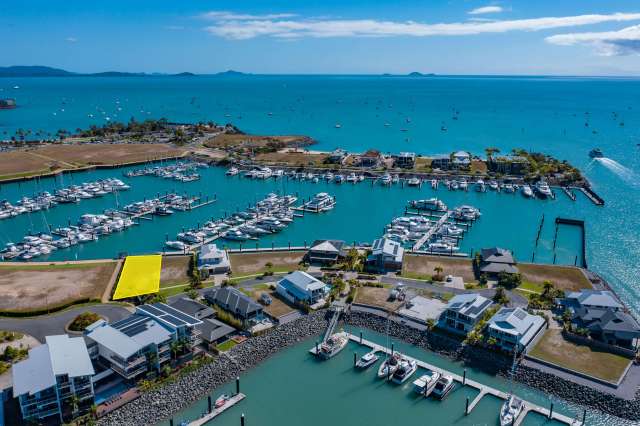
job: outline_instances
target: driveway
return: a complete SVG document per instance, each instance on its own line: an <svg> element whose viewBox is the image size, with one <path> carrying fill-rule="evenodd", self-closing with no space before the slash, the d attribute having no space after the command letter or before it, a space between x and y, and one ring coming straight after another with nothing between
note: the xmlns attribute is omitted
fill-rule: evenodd
<svg viewBox="0 0 640 426"><path fill-rule="evenodd" d="M57 313L35 317L23 318L10 318L4 317L0 318L0 330L15 331L30 335L44 343L46 336L51 335L64 334L66 325L70 322L79 314L88 311L94 312L105 318L108 322L112 322L120 320L131 314L132 312L120 305L101 304L99 305L91 305L74 308Z"/></svg>

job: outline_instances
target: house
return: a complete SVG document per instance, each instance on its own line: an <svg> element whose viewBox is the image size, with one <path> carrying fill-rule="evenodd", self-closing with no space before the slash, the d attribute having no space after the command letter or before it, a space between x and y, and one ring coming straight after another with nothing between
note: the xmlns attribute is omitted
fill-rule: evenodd
<svg viewBox="0 0 640 426"><path fill-rule="evenodd" d="M91 377L95 374L84 339L80 337L71 338L67 335L46 336L45 344L30 349L28 358L13 365L12 369L13 391L14 397L18 398L22 417L26 423L58 423L67 422L78 415L82 415L88 412L94 403L94 391ZM77 411L74 411L74 402L77 403Z"/></svg>
<svg viewBox="0 0 640 426"><path fill-rule="evenodd" d="M171 345L175 342L184 343L184 350L188 353L192 353L201 342L200 331L195 327L202 321L177 310L163 303L137 306L135 313L111 325L102 319L86 328L85 332L90 358L110 368L125 379L131 380L151 370L159 370L163 364L171 359Z"/></svg>
<svg viewBox="0 0 640 426"><path fill-rule="evenodd" d="M345 257L346 253L344 249L345 242L340 240L315 240L313 243L307 253L306 258L311 263L323 264L327 265L334 264Z"/></svg>
<svg viewBox="0 0 640 426"><path fill-rule="evenodd" d="M583 290L581 291L567 293L564 299L559 299L558 302L563 309L567 309L574 311L581 307L590 308L610 309L616 311L622 310L623 306L613 294L612 292L605 290Z"/></svg>
<svg viewBox="0 0 640 426"><path fill-rule="evenodd" d="M629 314L621 310L610 307L605 308L580 306L573 313L571 320L574 329L587 329L590 337L596 340L610 345L619 346L628 349L636 350L638 346L640 335L640 326L636 320Z"/></svg>
<svg viewBox="0 0 640 426"><path fill-rule="evenodd" d="M312 305L316 303L325 297L329 289L326 284L307 273L302 271L294 271L281 279L277 284L276 291L280 296L293 303L305 303Z"/></svg>
<svg viewBox="0 0 640 426"><path fill-rule="evenodd" d="M452 154L452 162L455 167L460 168L466 168L470 166L471 162L471 156L468 152L464 151L458 151Z"/></svg>
<svg viewBox="0 0 640 426"><path fill-rule="evenodd" d="M478 294L472 293L455 295L449 302L439 320L439 326L445 329L455 333L466 335L472 330L492 304L492 301Z"/></svg>
<svg viewBox="0 0 640 426"><path fill-rule="evenodd" d="M253 323L260 321L264 318L263 307L251 298L235 288L227 286L225 287L217 288L210 291L206 292L204 296L207 301L230 313L237 318L242 321L245 327L249 326Z"/></svg>
<svg viewBox="0 0 640 426"><path fill-rule="evenodd" d="M212 318L207 318L202 320L201 324L196 327L201 331L202 341L209 345L215 345L228 339L228 336L236 333L236 330L232 327L222 322Z"/></svg>
<svg viewBox="0 0 640 426"><path fill-rule="evenodd" d="M404 249L400 243L383 237L375 240L372 247L372 252L367 258L366 265L367 269L378 272L397 271L402 269L402 265L404 253Z"/></svg>
<svg viewBox="0 0 640 426"><path fill-rule="evenodd" d="M200 271L206 271L206 273L211 274L226 273L230 271L230 263L228 255L226 251L217 248L216 244L205 244L200 249L198 255L198 260L197 264Z"/></svg>
<svg viewBox="0 0 640 426"><path fill-rule="evenodd" d="M343 164L345 160L348 155L348 153L343 149L338 148L328 155L326 162L333 164Z"/></svg>
<svg viewBox="0 0 640 426"><path fill-rule="evenodd" d="M435 169L446 170L450 169L451 165L451 157L448 155L438 155L440 156L435 156L431 158L431 168L435 170Z"/></svg>
<svg viewBox="0 0 640 426"><path fill-rule="evenodd" d="M394 164L395 167L411 169L414 168L415 164L416 154L412 152L401 152L396 158Z"/></svg>
<svg viewBox="0 0 640 426"><path fill-rule="evenodd" d="M206 318L211 317L215 315L215 311L211 307L187 297L182 297L168 305L177 310L195 318L199 320Z"/></svg>
<svg viewBox="0 0 640 426"><path fill-rule="evenodd" d="M538 315L531 315L520 307L514 308L502 307L489 321L487 327L487 335L495 339L499 348L505 351L519 353L527 349L534 339L545 327L545 319Z"/></svg>
<svg viewBox="0 0 640 426"><path fill-rule="evenodd" d="M492 157L488 158L487 165L489 171L497 173L512 175L522 175L526 173L529 163L526 158L519 156L502 156L494 158Z"/></svg>
<svg viewBox="0 0 640 426"><path fill-rule="evenodd" d="M496 277L501 273L516 274L518 271L515 260L511 252L508 250L497 247L493 248L481 249L481 260L479 269L481 273L486 274L491 277Z"/></svg>
<svg viewBox="0 0 640 426"><path fill-rule="evenodd" d="M375 150L369 150L363 154L357 156L355 160L354 165L360 167L374 168L379 166L382 160L381 156L379 151Z"/></svg>

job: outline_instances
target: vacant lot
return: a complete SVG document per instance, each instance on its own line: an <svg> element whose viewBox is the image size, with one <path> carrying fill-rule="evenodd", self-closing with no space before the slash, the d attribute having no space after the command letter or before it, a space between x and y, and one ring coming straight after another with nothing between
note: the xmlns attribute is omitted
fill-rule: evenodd
<svg viewBox="0 0 640 426"><path fill-rule="evenodd" d="M304 136L296 135L272 136L233 134L229 134L223 133L205 142L204 145L211 148L224 148L245 146L248 147L263 147L270 143L275 144L281 144L282 148L292 146L309 143L310 139Z"/></svg>
<svg viewBox="0 0 640 426"><path fill-rule="evenodd" d="M408 278L426 279L435 274L434 268L438 266L443 268L443 275L448 275L461 276L465 282L475 282L472 264L469 259L459 259L447 257L405 255L403 264L402 275Z"/></svg>
<svg viewBox="0 0 640 426"><path fill-rule="evenodd" d="M278 163L279 164L286 164L292 166L305 166L309 165L314 166L322 166L329 155L323 154L318 154L298 152L274 152L272 153L264 153L256 156L256 161L272 164Z"/></svg>
<svg viewBox="0 0 640 426"><path fill-rule="evenodd" d="M62 264L48 265L0 265L0 311L29 311L58 306L64 304L83 299L100 299L111 277L117 262L112 262L99 263Z"/></svg>
<svg viewBox="0 0 640 426"><path fill-rule="evenodd" d="M573 291L587 288L588 289L592 288L590 281L585 276L580 269L573 267L550 265L526 264L522 263L517 265L522 275L523 281L540 284L547 280L553 283L556 288L568 291Z"/></svg>
<svg viewBox="0 0 640 426"><path fill-rule="evenodd" d="M160 281L160 288L165 287L189 283L188 269L190 256L163 256Z"/></svg>
<svg viewBox="0 0 640 426"><path fill-rule="evenodd" d="M549 362L605 380L612 382L617 382L631 360L627 358L617 355L591 348L585 345L578 345L564 339L560 330L549 329L532 350L529 355Z"/></svg>
<svg viewBox="0 0 640 426"><path fill-rule="evenodd" d="M364 287L358 288L355 302L380 307L392 311L394 311L402 305L402 302L389 300L390 289L386 288Z"/></svg>
<svg viewBox="0 0 640 426"><path fill-rule="evenodd" d="M304 256L305 252L266 252L262 253L231 254L230 257L231 268L234 276L243 276L264 273L267 269L265 265L270 262L273 265L270 271L277 272L287 272L299 269L299 265Z"/></svg>
<svg viewBox="0 0 640 426"><path fill-rule="evenodd" d="M265 312L275 318L277 318L295 311L295 308L290 305L279 296L276 291L271 289L269 284L261 284L248 289L243 289L244 292L260 303L260 297L265 293L271 297L272 301L270 305L264 307Z"/></svg>

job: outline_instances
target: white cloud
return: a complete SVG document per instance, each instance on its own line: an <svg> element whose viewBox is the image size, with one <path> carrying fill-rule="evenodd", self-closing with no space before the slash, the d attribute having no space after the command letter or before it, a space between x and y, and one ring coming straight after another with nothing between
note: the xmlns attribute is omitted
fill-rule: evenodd
<svg viewBox="0 0 640 426"><path fill-rule="evenodd" d="M584 44L595 47L597 53L601 55L608 56L640 54L640 25L634 25L617 31L576 33L560 34L548 37L544 40L553 44L567 46Z"/></svg>
<svg viewBox="0 0 640 426"><path fill-rule="evenodd" d="M504 10L502 7L498 6L486 6L482 7L476 8L468 12L468 14L473 15L475 15L497 13L503 12Z"/></svg>
<svg viewBox="0 0 640 426"><path fill-rule="evenodd" d="M65 41L71 43L75 43L79 40L77 38L73 37L69 37L65 38Z"/></svg>
<svg viewBox="0 0 640 426"><path fill-rule="evenodd" d="M268 14L260 15L246 14L242 14L226 11L210 11L199 16L205 19L217 21L225 21L262 20L268 20L277 19L292 18L298 15L290 13Z"/></svg>
<svg viewBox="0 0 640 426"><path fill-rule="evenodd" d="M279 38L293 38L312 37L316 38L339 37L383 37L406 36L418 37L439 36L459 36L489 33L503 33L513 31L535 31L589 25L610 22L640 20L640 13L593 14L562 17L549 17L514 20L504 20L488 22L475 22L441 23L431 24L412 21L383 21L372 19L360 19L346 20L326 18L293 19L252 16L254 18L238 19L238 15L230 14L215 16L213 25L206 27L206 31L213 35L230 39L241 40L264 36ZM239 15L244 18L252 15Z"/></svg>

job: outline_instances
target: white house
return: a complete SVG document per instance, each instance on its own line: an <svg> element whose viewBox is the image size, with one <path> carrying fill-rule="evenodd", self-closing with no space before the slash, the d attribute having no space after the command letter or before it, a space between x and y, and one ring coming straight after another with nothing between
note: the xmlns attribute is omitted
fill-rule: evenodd
<svg viewBox="0 0 640 426"><path fill-rule="evenodd" d="M530 314L521 308L509 308L503 307L489 320L487 328L488 336L495 338L499 347L506 351L511 352L515 350L518 352L525 350L538 334L545 326L545 321L543 317Z"/></svg>
<svg viewBox="0 0 640 426"><path fill-rule="evenodd" d="M198 269L201 271L205 270L210 274L225 273L230 271L230 263L228 255L226 251L217 248L216 244L204 244L201 248L198 254Z"/></svg>
<svg viewBox="0 0 640 426"><path fill-rule="evenodd" d="M278 294L293 303L297 303L304 302L309 304L313 304L325 297L328 291L328 286L324 283L305 272L301 271L295 271L285 276L277 283L276 290Z"/></svg>
<svg viewBox="0 0 640 426"><path fill-rule="evenodd" d="M465 167L470 165L471 161L471 157L469 153L465 151L458 151L454 153L453 154L453 162L455 166L461 167Z"/></svg>
<svg viewBox="0 0 640 426"><path fill-rule="evenodd" d="M492 301L478 294L472 293L458 294L449 301L444 312L440 317L439 326L455 333L466 335L471 331L482 317L486 310L492 305Z"/></svg>

